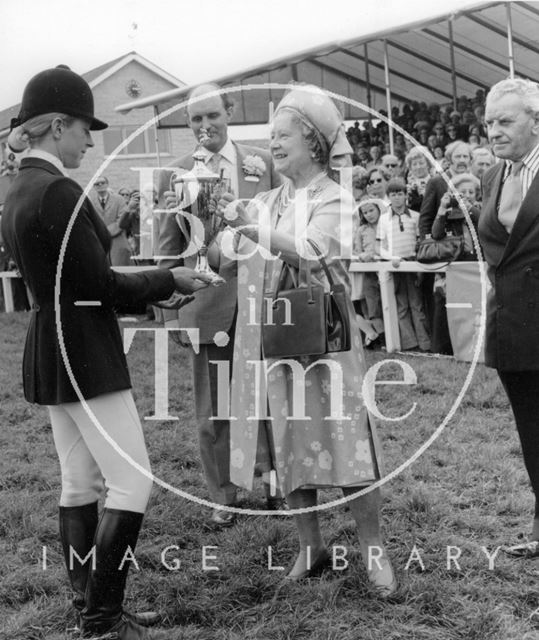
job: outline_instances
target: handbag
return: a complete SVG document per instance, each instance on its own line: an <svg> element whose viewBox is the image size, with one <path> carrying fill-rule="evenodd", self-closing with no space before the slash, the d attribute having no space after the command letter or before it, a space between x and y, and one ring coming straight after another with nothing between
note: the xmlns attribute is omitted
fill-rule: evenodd
<svg viewBox="0 0 539 640"><path fill-rule="evenodd" d="M429 264L429 263L442 262L449 263L457 259L462 255L464 248L464 237L461 235L454 235L448 232L445 237L439 240L435 240L430 234L427 234L424 239L419 242L417 247L416 258L417 262Z"/></svg>
<svg viewBox="0 0 539 640"><path fill-rule="evenodd" d="M326 293L322 284L312 283L310 263L306 262L306 286L299 286L293 268L284 263L276 289L272 296L264 296L264 302L262 324L262 344L264 357L291 357L323 355L327 353L351 350L351 343L349 309L346 290L343 284L335 283L322 253L312 241L308 240L317 256L324 271L331 290Z"/></svg>

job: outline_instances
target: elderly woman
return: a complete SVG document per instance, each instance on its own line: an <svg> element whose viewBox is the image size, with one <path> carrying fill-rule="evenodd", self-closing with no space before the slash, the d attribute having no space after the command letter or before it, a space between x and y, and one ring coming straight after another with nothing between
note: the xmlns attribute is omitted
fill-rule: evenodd
<svg viewBox="0 0 539 640"><path fill-rule="evenodd" d="M343 284L349 292L348 261L340 257L351 255L351 234L354 203L351 195L327 176L332 157L350 153L339 111L322 91L314 87L295 88L283 98L274 115L270 147L276 170L288 179L284 185L259 196L246 208L226 195L219 201L219 209L230 226L236 230L240 263L238 277L240 289L231 399L231 478L238 485L251 489L259 429L255 416L266 418L267 436L273 448L277 480L291 508L300 510L295 516L299 537L299 553L287 579L298 580L311 576L328 562L329 557L320 532L317 511L317 488L341 487L349 500L350 509L358 525L360 547L364 562L368 561L370 547L379 550L380 561L368 567L369 578L384 597L396 590L396 580L381 538L378 513L380 497L377 489L354 498L354 494L379 479L381 474L379 452L373 423L361 394L361 386L366 367L352 305L348 303L351 319L352 349L346 352L260 362L261 347L262 297L275 290L282 271L290 267L295 275L305 279L305 270L298 270L301 257L318 267L309 241L313 242L326 257L333 279ZM316 269L311 277L328 289L328 283L322 270ZM342 385L334 383L335 368L342 373ZM260 384L260 363L268 373ZM304 383L293 379L300 369ZM298 387L304 392L303 401L298 402ZM335 414L334 402L342 404Z"/></svg>
<svg viewBox="0 0 539 640"><path fill-rule="evenodd" d="M114 311L115 304L168 298L176 288L187 295L204 286L199 274L183 267L140 274L118 274L111 270L108 256L111 240L107 227L78 184L67 175L67 170L78 168L87 150L94 146L90 131L105 129L108 125L94 117L93 95L86 81L66 67L48 69L32 77L25 89L18 117L8 140L11 146L20 151L30 146L7 196L2 221L2 234L34 299L24 354L23 373L25 399L47 407L63 479L59 515L60 535L70 580L75 596L72 602L81 615L81 638L100 637L134 640L151 638L144 627L159 621L157 614L127 614L122 607L129 563L121 560L135 547L153 482L143 432L134 402L121 335ZM98 518L98 500L105 494L104 508Z"/></svg>

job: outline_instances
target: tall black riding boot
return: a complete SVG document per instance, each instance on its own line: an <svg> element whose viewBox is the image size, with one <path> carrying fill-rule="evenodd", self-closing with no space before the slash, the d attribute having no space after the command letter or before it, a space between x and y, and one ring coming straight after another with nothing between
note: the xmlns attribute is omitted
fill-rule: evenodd
<svg viewBox="0 0 539 640"><path fill-rule="evenodd" d="M81 506L65 507L59 506L59 522L60 536L68 575L74 592L73 603L74 607L80 612L85 607L85 593L87 584L88 570L92 563L91 556L83 565L82 563L93 547L95 534L98 522L98 501ZM75 552L81 560L76 557Z"/></svg>
<svg viewBox="0 0 539 640"><path fill-rule="evenodd" d="M122 606L128 570L131 563L129 559L125 560L126 551L134 552L143 518L143 514L134 512L114 509L104 509L95 537L95 569L89 569L85 599L86 605L81 613L81 633L84 638L96 637L100 634L110 634L110 638L121 640L145 640L149 638L146 629L138 624L133 618L123 612Z"/></svg>

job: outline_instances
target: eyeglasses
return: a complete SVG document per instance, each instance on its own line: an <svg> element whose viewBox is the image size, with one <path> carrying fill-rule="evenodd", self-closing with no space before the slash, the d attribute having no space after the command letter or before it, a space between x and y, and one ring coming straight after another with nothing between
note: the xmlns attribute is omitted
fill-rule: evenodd
<svg viewBox="0 0 539 640"><path fill-rule="evenodd" d="M371 184L382 183L383 181L383 179L382 178L379 178L375 179L370 179L368 183L368 184L373 185Z"/></svg>
<svg viewBox="0 0 539 640"><path fill-rule="evenodd" d="M94 181L94 186L102 186L106 184L106 182L104 181L96 181L95 183Z"/></svg>
<svg viewBox="0 0 539 640"><path fill-rule="evenodd" d="M383 166L385 166L389 168L396 168L397 166L397 164L393 164L387 163Z"/></svg>
<svg viewBox="0 0 539 640"><path fill-rule="evenodd" d="M393 191L387 194L390 196L395 195L405 195L405 191L403 190L399 190L397 191Z"/></svg>

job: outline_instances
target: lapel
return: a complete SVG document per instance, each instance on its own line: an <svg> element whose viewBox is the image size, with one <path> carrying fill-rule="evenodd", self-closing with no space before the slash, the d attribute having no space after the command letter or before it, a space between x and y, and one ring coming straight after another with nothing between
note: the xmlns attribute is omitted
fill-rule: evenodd
<svg viewBox="0 0 539 640"><path fill-rule="evenodd" d="M505 163L501 162L491 172L484 177L483 186L483 190L482 211L479 224L483 231L485 246L485 252L491 254L493 259L488 261L492 263L498 264L502 258L509 236L505 228L499 221L498 217L497 204L501 187L502 179Z"/></svg>

